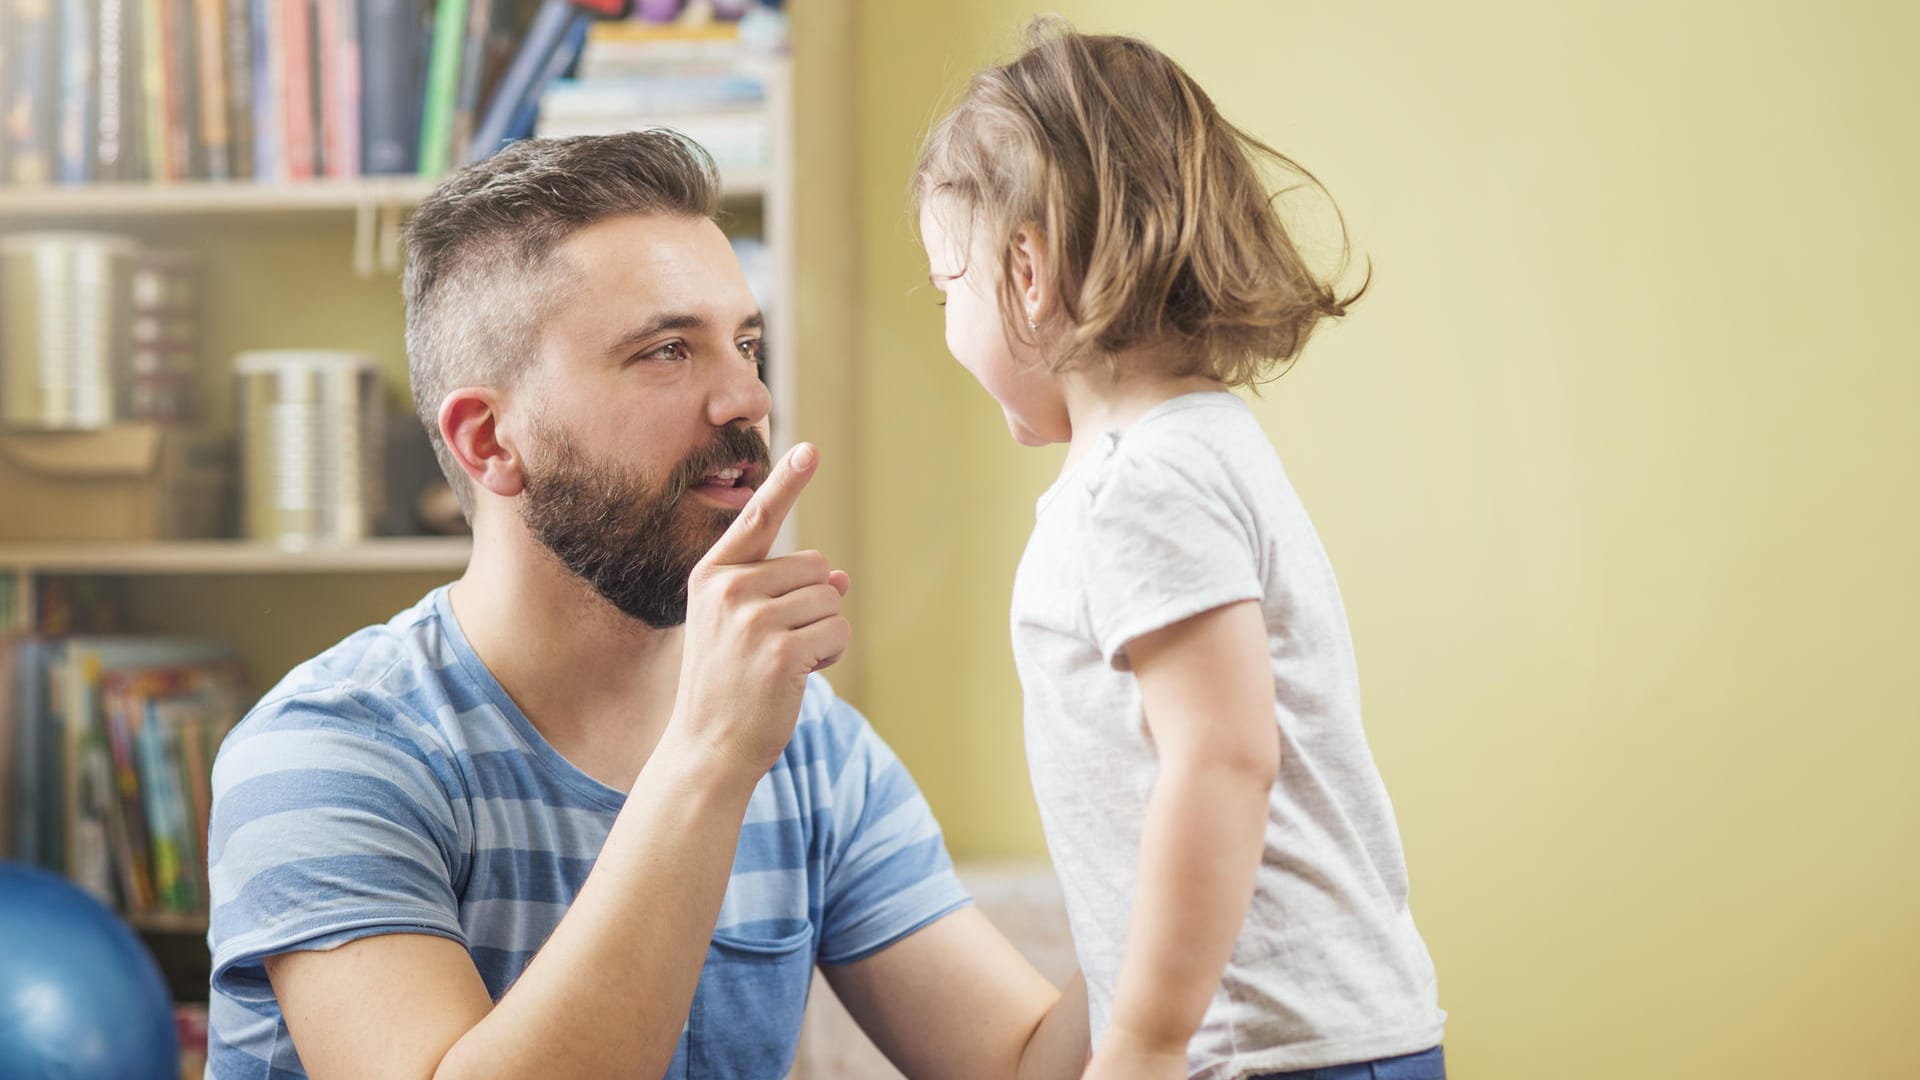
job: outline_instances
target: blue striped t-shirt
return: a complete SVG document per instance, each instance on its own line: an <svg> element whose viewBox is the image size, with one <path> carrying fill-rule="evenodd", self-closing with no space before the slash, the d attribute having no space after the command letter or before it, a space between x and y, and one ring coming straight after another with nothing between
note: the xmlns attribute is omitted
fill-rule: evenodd
<svg viewBox="0 0 1920 1080"><path fill-rule="evenodd" d="M439 935L465 946L495 1001L504 994L560 920L587 877L626 795L575 769L540 736L474 654L457 625L443 586L384 625L365 628L287 675L228 737L216 761L209 855L212 888L210 1078L305 1076L262 965L264 957L393 932ZM794 1056L814 964L849 962L873 953L967 903L933 816L907 771L861 716L816 675L809 682L791 743L752 793L718 923L668 1077L770 1080L784 1075Z"/></svg>

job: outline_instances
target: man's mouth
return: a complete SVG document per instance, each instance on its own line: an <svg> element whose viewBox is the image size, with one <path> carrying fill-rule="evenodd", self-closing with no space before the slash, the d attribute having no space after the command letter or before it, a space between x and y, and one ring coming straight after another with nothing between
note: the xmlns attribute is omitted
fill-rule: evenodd
<svg viewBox="0 0 1920 1080"><path fill-rule="evenodd" d="M700 485L727 488L741 487L757 488L759 480L759 466L750 462L743 462L709 471L700 481Z"/></svg>
<svg viewBox="0 0 1920 1080"><path fill-rule="evenodd" d="M764 478L766 470L756 462L742 461L708 471L692 486L693 490L736 509L744 506Z"/></svg>

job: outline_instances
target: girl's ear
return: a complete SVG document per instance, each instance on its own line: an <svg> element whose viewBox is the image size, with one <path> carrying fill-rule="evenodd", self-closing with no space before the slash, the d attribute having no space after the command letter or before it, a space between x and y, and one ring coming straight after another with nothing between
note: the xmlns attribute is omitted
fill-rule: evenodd
<svg viewBox="0 0 1920 1080"><path fill-rule="evenodd" d="M1046 316L1053 301L1048 249L1044 233L1036 223L1029 223L1017 231L1013 238L1013 269L1023 310L1021 314L1031 329Z"/></svg>

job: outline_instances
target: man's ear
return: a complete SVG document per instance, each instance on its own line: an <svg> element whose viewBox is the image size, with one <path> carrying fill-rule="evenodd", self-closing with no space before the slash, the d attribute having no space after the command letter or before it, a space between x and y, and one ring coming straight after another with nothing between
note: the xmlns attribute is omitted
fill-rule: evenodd
<svg viewBox="0 0 1920 1080"><path fill-rule="evenodd" d="M1013 269L1023 310L1020 317L1031 321L1044 320L1054 300L1048 250L1045 234L1037 223L1028 223L1015 233L1013 239Z"/></svg>
<svg viewBox="0 0 1920 1080"><path fill-rule="evenodd" d="M491 387L467 387L452 391L443 399L437 416L440 433L451 453L475 486L502 497L516 497L524 487L525 462L511 433L502 430L499 395Z"/></svg>

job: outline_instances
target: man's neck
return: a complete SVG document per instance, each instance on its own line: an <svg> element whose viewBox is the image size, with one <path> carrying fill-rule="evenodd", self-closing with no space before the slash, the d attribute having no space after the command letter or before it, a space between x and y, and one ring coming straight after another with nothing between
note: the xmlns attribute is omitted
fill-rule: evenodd
<svg viewBox="0 0 1920 1080"><path fill-rule="evenodd" d="M475 653L537 730L560 753L589 776L626 792L662 735L674 706L680 669L682 629L656 630L624 615L568 571L530 536L511 528L485 529L477 528L469 569L448 593L455 617Z"/></svg>

